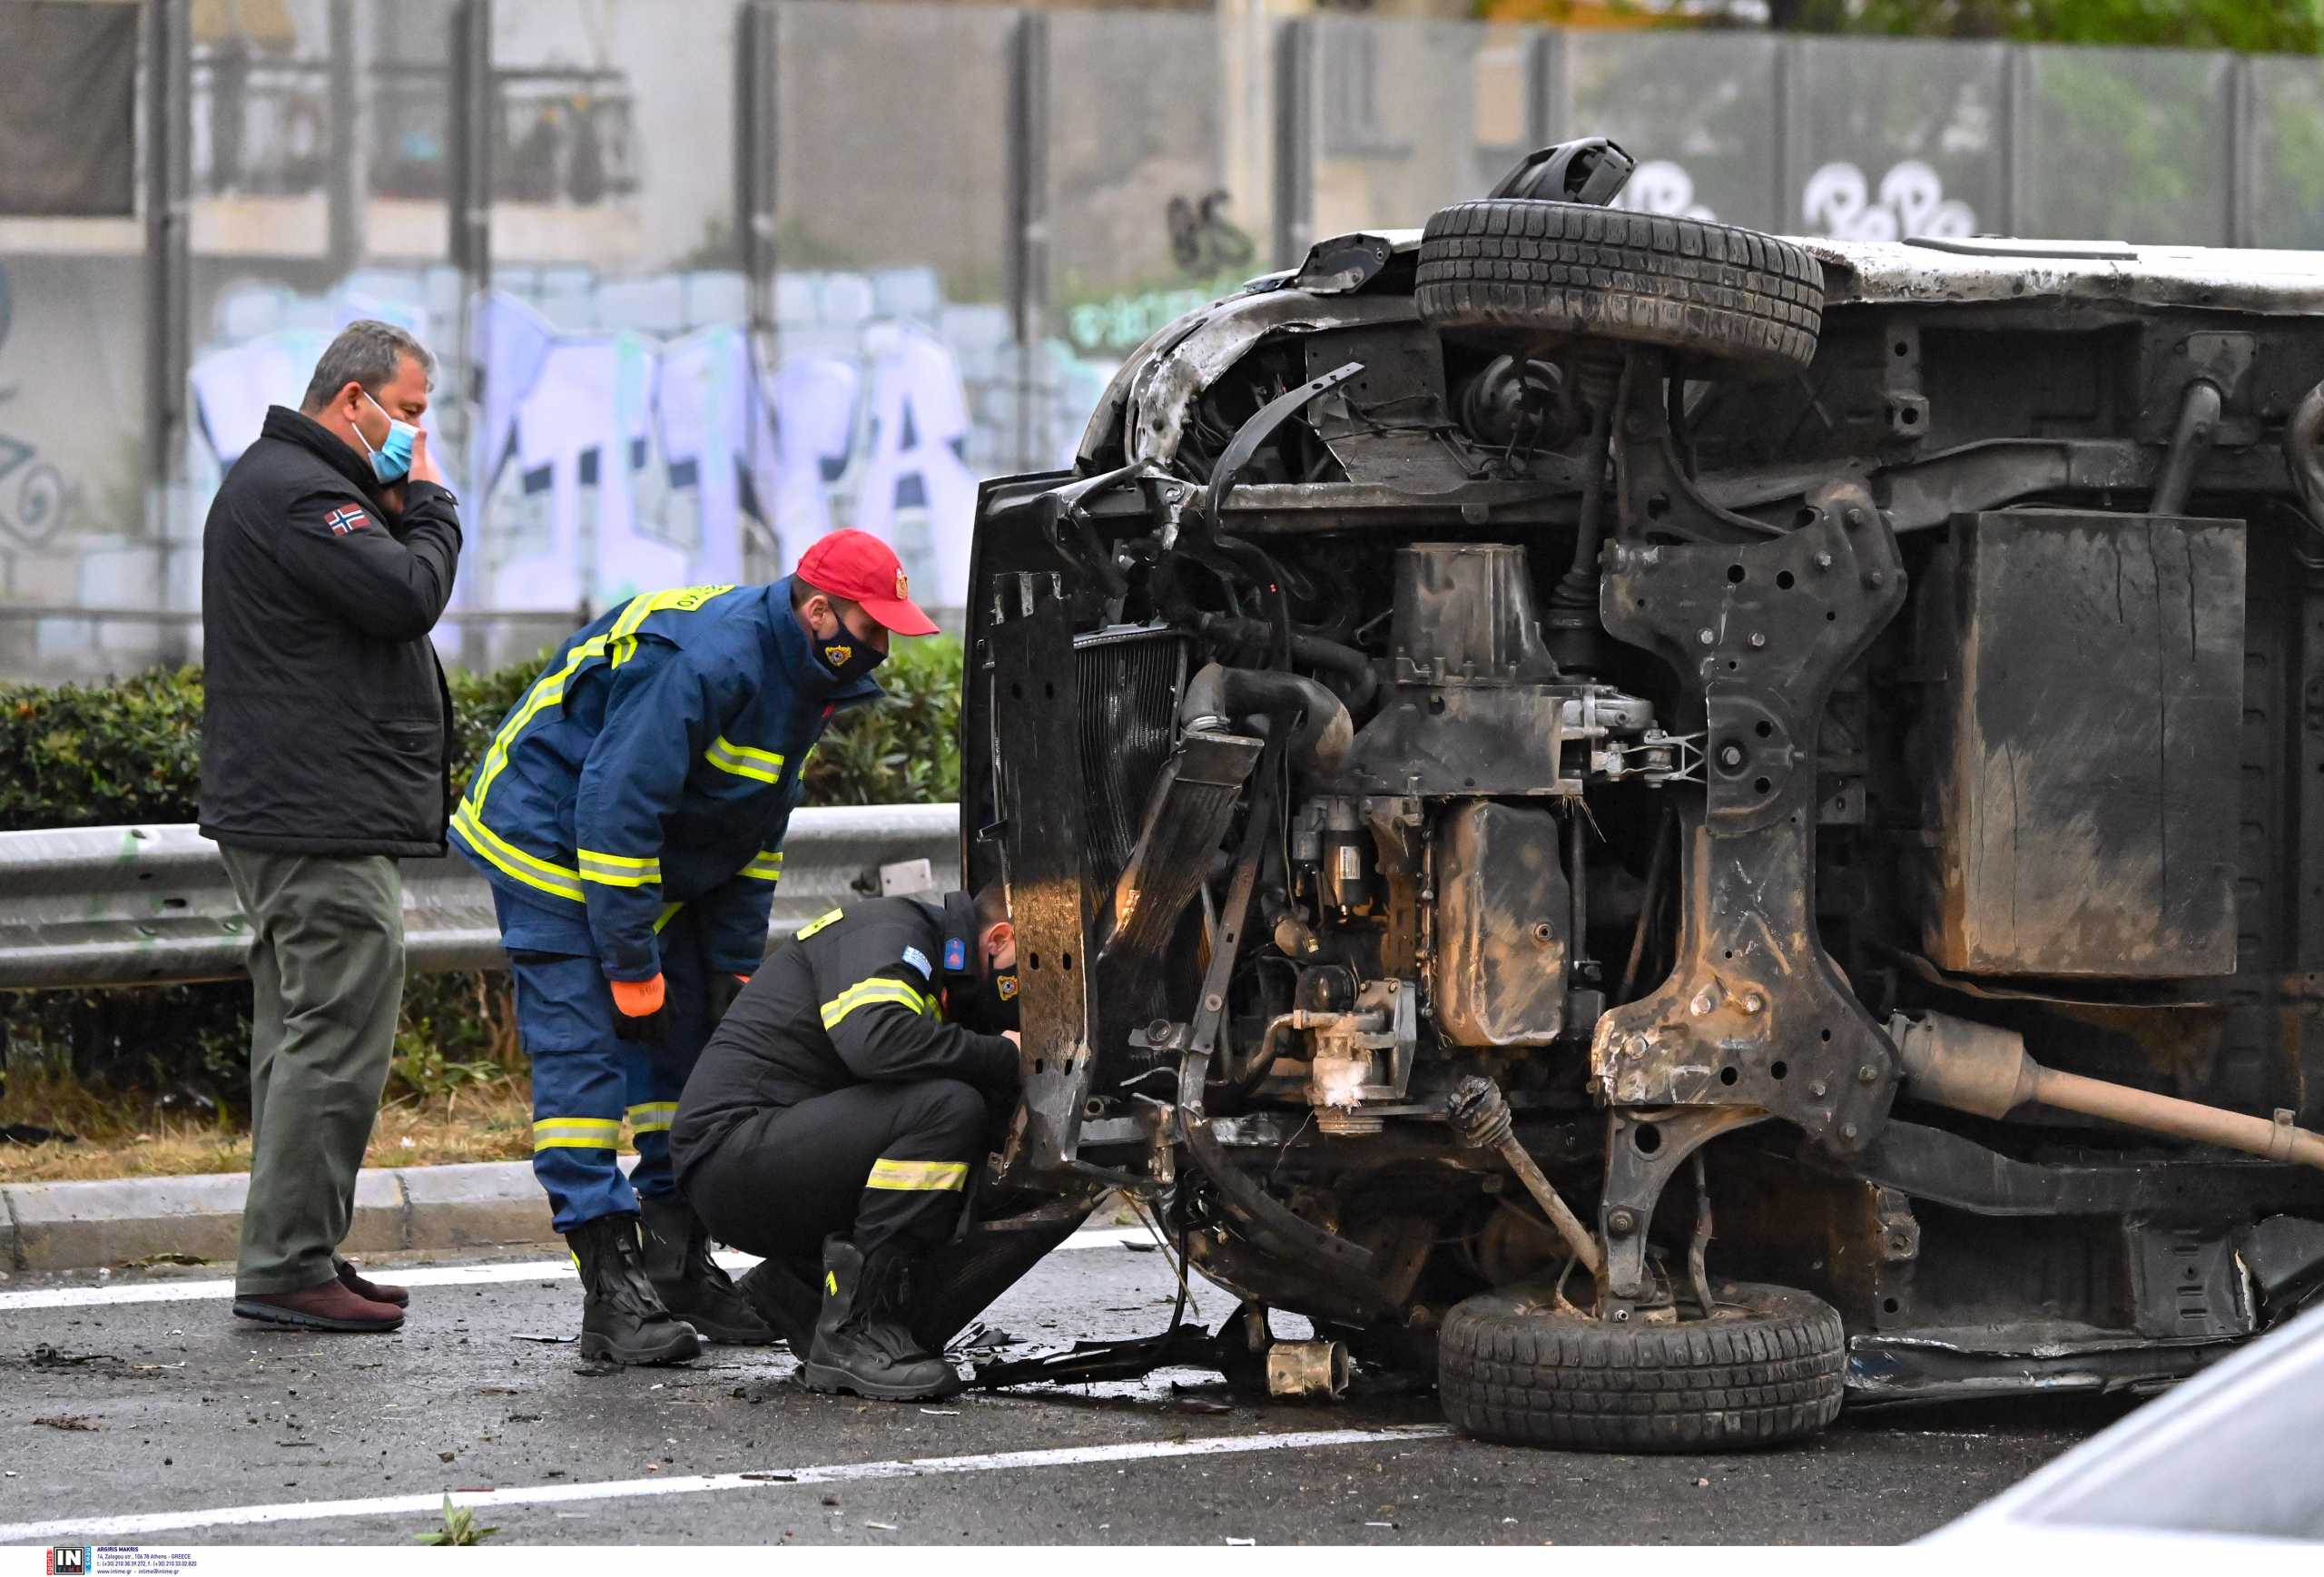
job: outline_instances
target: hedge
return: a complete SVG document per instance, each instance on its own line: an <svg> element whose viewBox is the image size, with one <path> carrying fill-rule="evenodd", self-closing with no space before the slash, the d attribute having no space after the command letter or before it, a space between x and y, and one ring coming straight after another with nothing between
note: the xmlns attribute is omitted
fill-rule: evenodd
<svg viewBox="0 0 2324 1577"><path fill-rule="evenodd" d="M70 827L196 821L202 690L199 669L146 673L107 686L0 686L0 829ZM243 1096L251 988L243 982L87 991L0 992L0 1082L11 1071L64 1075L200 1108L234 1107ZM835 719L808 767L804 803L815 805L949 802L958 796L957 727L962 652L955 639L901 642L879 675L889 699ZM396 1064L399 1083L425 1096L517 1060L504 979L497 975L413 975L408 983ZM451 677L458 754L455 781L464 782L494 731L537 671L539 663Z"/></svg>

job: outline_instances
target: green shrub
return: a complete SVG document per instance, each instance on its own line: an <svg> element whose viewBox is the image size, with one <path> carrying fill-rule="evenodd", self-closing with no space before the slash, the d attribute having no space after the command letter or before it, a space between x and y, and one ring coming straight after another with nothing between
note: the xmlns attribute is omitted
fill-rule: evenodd
<svg viewBox="0 0 2324 1577"><path fill-rule="evenodd" d="M198 669L141 675L106 687L0 686L0 829L192 822L197 818L202 684ZM196 1108L241 1101L251 992L246 981L202 985L82 991L0 992L0 1069L38 1068ZM806 805L943 803L958 796L957 735L962 649L950 636L901 643L879 675L890 699L836 718L808 764ZM398 1089L428 1099L519 1062L504 977L497 974L413 975L407 985L395 1066ZM487 673L451 675L458 783L464 785L498 725L539 670L538 661Z"/></svg>

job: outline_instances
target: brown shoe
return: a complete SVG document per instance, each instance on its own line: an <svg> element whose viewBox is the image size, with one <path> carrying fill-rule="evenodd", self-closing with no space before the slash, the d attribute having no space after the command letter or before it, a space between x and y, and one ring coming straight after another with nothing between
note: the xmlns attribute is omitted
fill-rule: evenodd
<svg viewBox="0 0 2324 1577"><path fill-rule="evenodd" d="M410 1299L407 1289L399 1286L375 1283L360 1275L351 1263L342 1260L338 1262L337 1273L340 1283L359 1296L375 1302L389 1304L399 1308L407 1307Z"/></svg>
<svg viewBox="0 0 2324 1577"><path fill-rule="evenodd" d="M238 1295L232 1306L235 1316L313 1331L383 1334L394 1331L404 1322L404 1311L393 1305L362 1297L336 1278L289 1294Z"/></svg>

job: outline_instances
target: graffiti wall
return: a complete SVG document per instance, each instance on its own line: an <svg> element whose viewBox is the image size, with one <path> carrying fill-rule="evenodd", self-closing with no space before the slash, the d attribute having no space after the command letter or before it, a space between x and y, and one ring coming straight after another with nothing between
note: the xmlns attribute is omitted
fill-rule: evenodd
<svg viewBox="0 0 2324 1577"><path fill-rule="evenodd" d="M929 270L786 274L779 281L778 329L770 348L753 342L740 274L700 271L606 281L574 270L514 271L469 303L468 366L452 364L461 330L458 277L448 271L353 274L320 298L255 281L224 290L191 374L201 461L196 493L203 496L258 432L268 404L294 402L329 336L359 316L396 321L447 357L428 424L433 440L465 433L458 453L438 450L469 514L468 548L455 607L515 612L598 609L645 588L777 572L823 531L847 524L893 542L929 602L956 607L966 593L968 541L978 479L999 469L1063 463L1113 363L1078 356L1062 341L1019 352L1001 307L945 303Z"/></svg>

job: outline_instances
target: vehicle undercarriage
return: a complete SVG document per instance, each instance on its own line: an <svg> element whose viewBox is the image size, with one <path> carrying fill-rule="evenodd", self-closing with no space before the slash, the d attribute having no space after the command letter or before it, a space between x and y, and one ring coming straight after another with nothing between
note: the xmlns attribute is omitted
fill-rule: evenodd
<svg viewBox="0 0 2324 1577"><path fill-rule="evenodd" d="M1295 1310L1371 1365L1437 1374L1454 1422L1487 1436L1625 1449L1754 1444L1809 1432L1854 1402L2165 1385L2314 1298L2324 1278L2324 272L2310 258L1998 241L1807 243L1605 209L1628 159L1598 141L1537 154L1485 200L1443 211L1423 235L1353 234L1154 337L1114 380L1070 471L990 482L980 504L963 731L964 859L971 885L1006 877L1019 937L1026 1093L980 1208L993 1238L1045 1239L1108 1188L1145 1198L1184 1262L1259 1309Z"/></svg>

